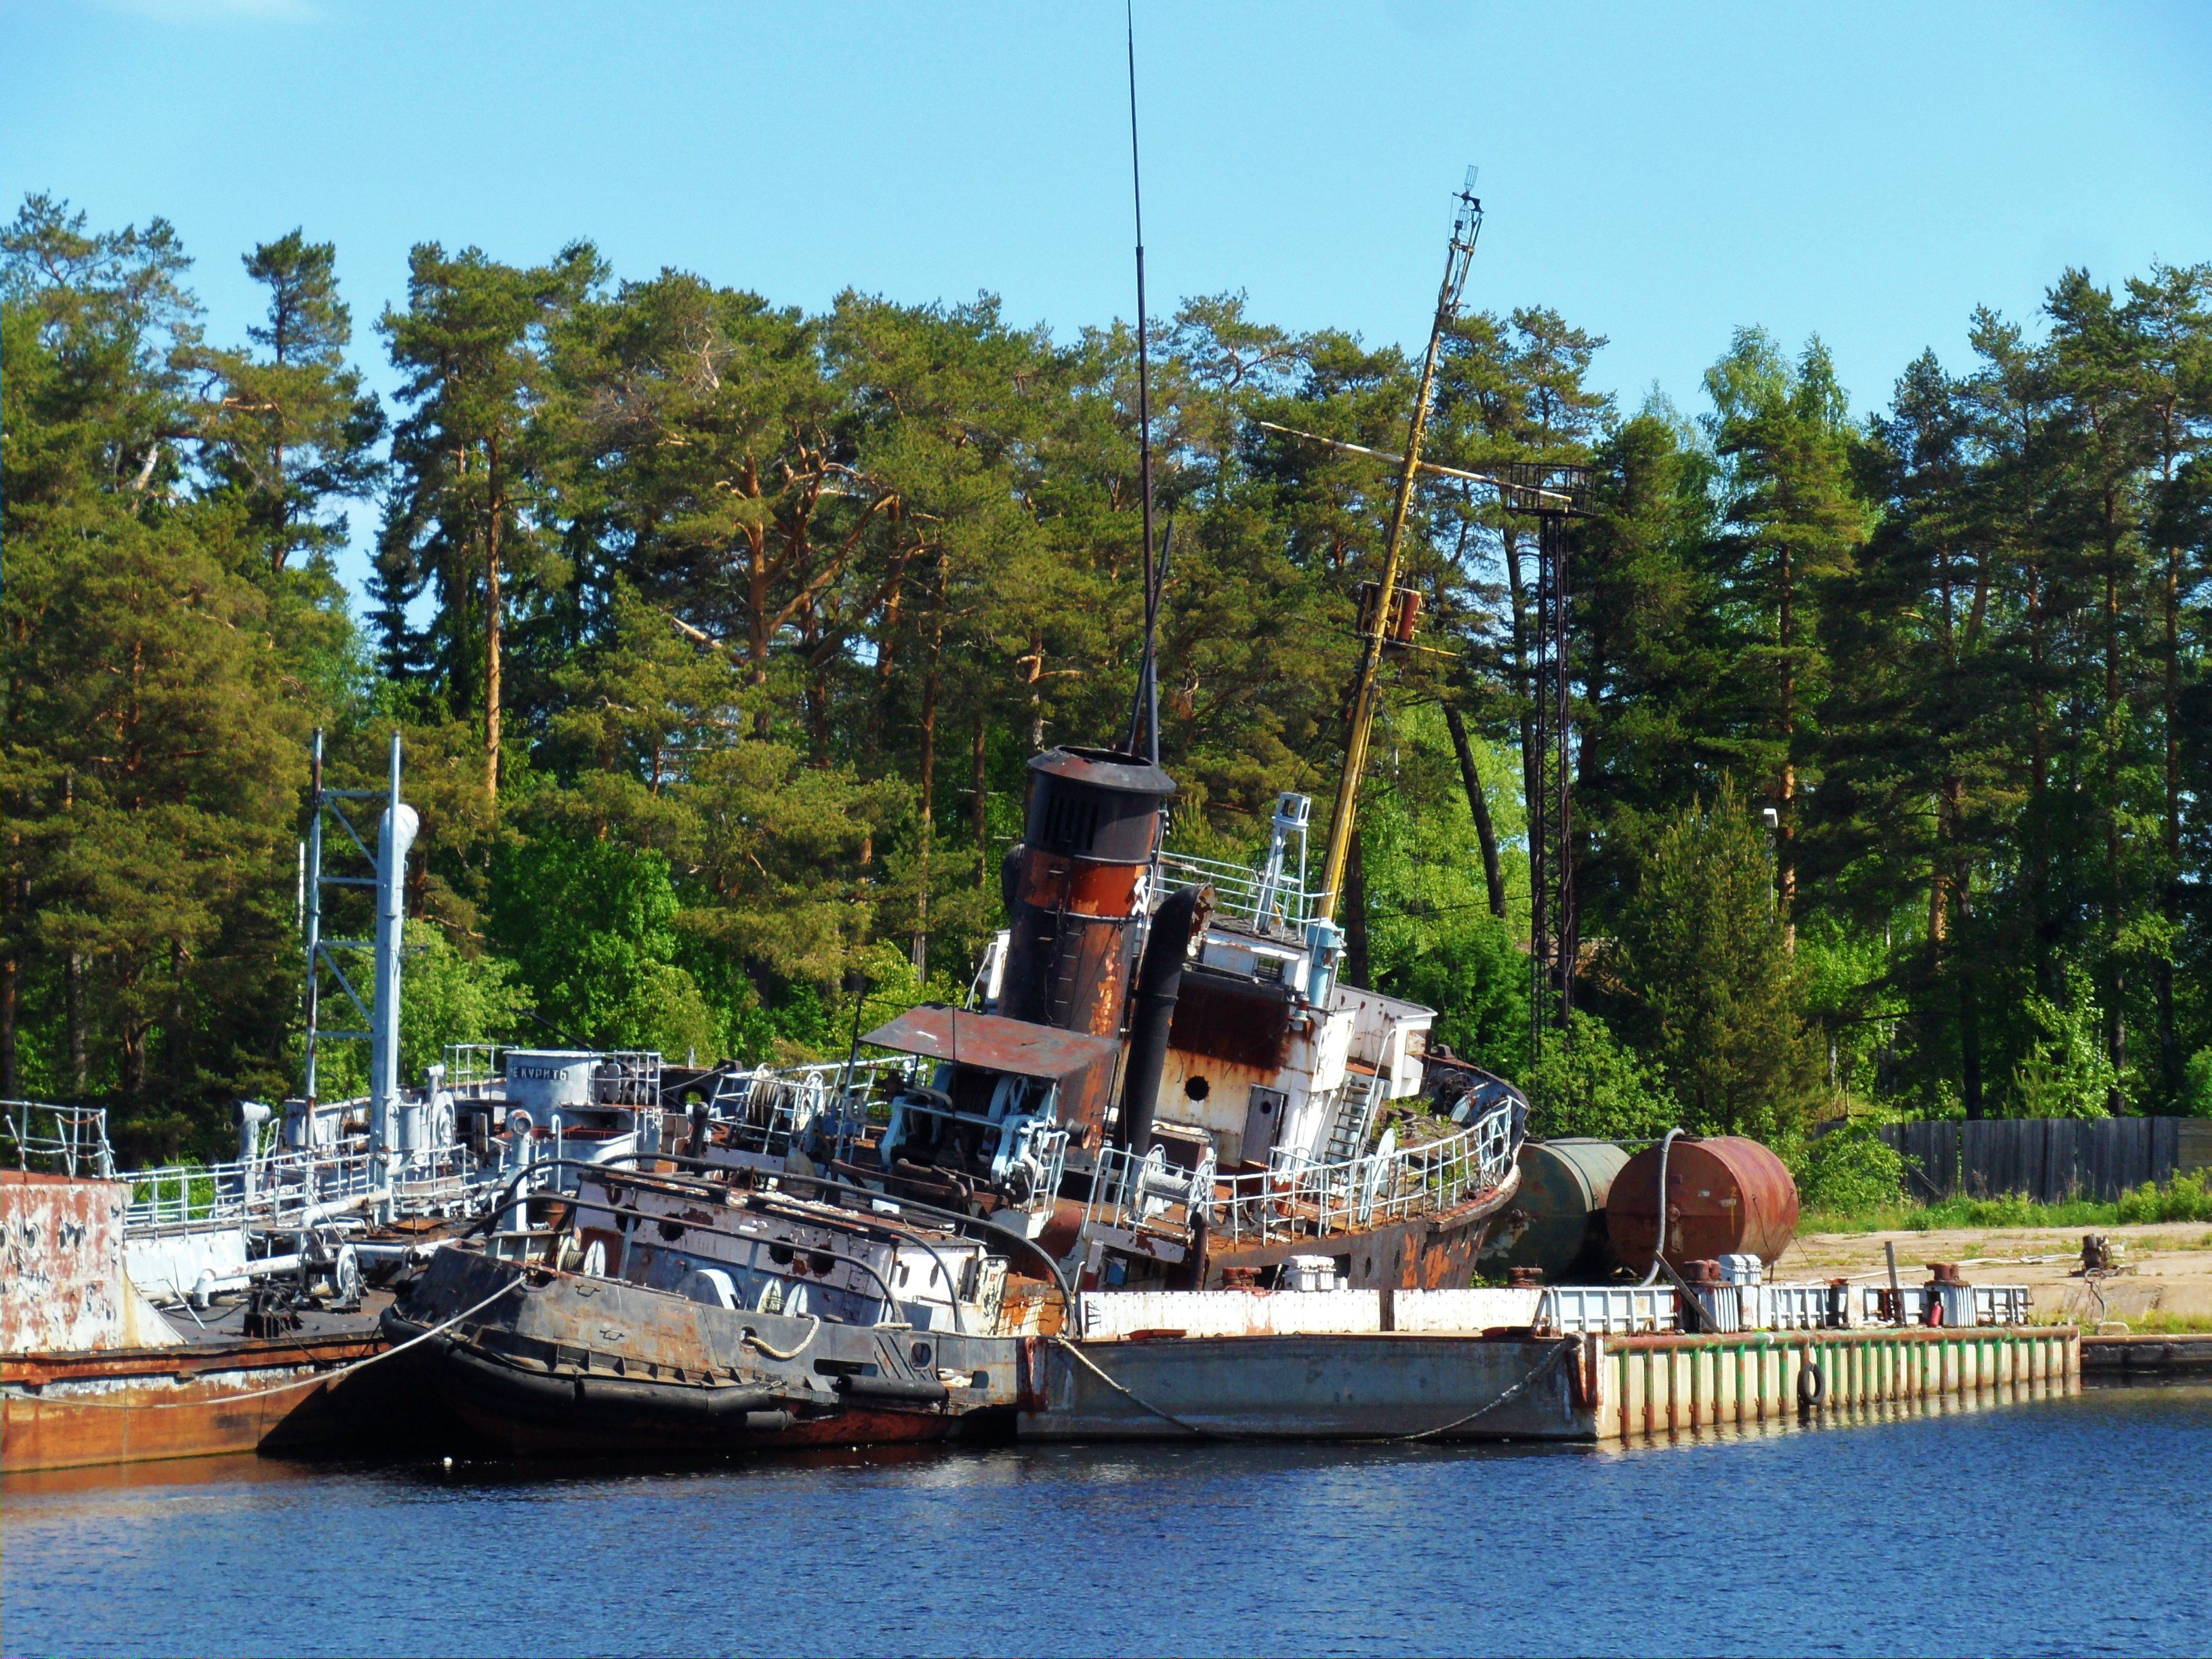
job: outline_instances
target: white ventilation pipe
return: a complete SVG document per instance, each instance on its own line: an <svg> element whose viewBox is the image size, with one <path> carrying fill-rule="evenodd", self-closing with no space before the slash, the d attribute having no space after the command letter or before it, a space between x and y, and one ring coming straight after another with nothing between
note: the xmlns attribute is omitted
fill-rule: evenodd
<svg viewBox="0 0 2212 1659"><path fill-rule="evenodd" d="M399 799L400 737L393 732L390 754L390 801L380 820L376 863L376 901L370 1090L372 1152L386 1164L398 1139L393 1116L398 1100L401 975L405 862L419 826L416 812Z"/></svg>

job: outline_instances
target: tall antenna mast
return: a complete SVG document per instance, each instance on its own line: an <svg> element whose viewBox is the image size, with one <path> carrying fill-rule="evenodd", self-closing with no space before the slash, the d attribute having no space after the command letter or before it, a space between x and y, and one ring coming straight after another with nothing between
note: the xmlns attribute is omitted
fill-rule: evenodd
<svg viewBox="0 0 2212 1659"><path fill-rule="evenodd" d="M1141 753L1155 765L1158 760L1156 643L1161 579L1154 566L1152 460L1149 405L1149 335L1141 213L1141 187L1133 42L1133 0L1125 0L1132 152L1133 191L1136 237L1137 333L1139 349L1139 423L1145 601L1145 639L1138 685L1133 697L1124 750L1133 755ZM1145 734L1146 749L1137 749L1140 727Z"/></svg>
<svg viewBox="0 0 2212 1659"><path fill-rule="evenodd" d="M1345 766L1334 808L1318 902L1320 921L1334 921L1344 886L1359 785L1367 754L1376 699L1377 674L1385 637L1394 611L1402 539L1415 481L1422 465L1420 454L1443 333L1455 316L1482 222L1482 205L1474 192L1479 169L1470 165L1459 193L1443 274L1401 468L1376 602L1363 630L1362 653L1351 707Z"/></svg>

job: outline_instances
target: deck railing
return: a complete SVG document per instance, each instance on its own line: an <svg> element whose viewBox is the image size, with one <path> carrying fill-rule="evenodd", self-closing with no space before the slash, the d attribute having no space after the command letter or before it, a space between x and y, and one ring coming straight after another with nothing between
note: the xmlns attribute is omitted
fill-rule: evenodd
<svg viewBox="0 0 2212 1659"><path fill-rule="evenodd" d="M115 1170L106 1133L106 1109L9 1099L0 1103L0 1116L20 1169L29 1170L35 1164L43 1172L86 1178L112 1178Z"/></svg>
<svg viewBox="0 0 2212 1659"><path fill-rule="evenodd" d="M264 1226L305 1223L311 1212L331 1213L361 1206L386 1190L402 1206L454 1199L495 1176L497 1167L481 1164L466 1146L458 1144L379 1157L368 1152L286 1152L256 1159L207 1165L177 1164L121 1173L117 1177L131 1186L125 1221L126 1232L147 1232L183 1227L247 1222Z"/></svg>
<svg viewBox="0 0 2212 1659"><path fill-rule="evenodd" d="M1159 1162L1156 1157L1139 1158L1128 1149L1109 1146L1099 1150L1083 1224L1086 1234L1096 1225L1130 1232L1151 1231L1187 1242L1194 1218L1210 1202L1217 1178L1214 1156L1209 1149L1195 1170Z"/></svg>
<svg viewBox="0 0 2212 1659"><path fill-rule="evenodd" d="M473 1087L478 1088L504 1080L505 1056L509 1045L495 1043L462 1043L447 1045L444 1051L447 1087L459 1091Z"/></svg>
<svg viewBox="0 0 2212 1659"><path fill-rule="evenodd" d="M1171 889L1212 886L1217 913L1257 920L1263 910L1298 928L1319 915L1321 894L1307 892L1300 878L1285 872L1270 883L1264 870L1187 854L1163 853L1158 862L1163 884Z"/></svg>
<svg viewBox="0 0 2212 1659"><path fill-rule="evenodd" d="M1214 1238L1231 1246L1315 1239L1447 1210L1504 1183L1513 1165L1512 1102L1500 1100L1461 1132L1438 1139L1328 1164L1303 1164L1279 1154L1268 1169L1216 1182L1210 1219Z"/></svg>

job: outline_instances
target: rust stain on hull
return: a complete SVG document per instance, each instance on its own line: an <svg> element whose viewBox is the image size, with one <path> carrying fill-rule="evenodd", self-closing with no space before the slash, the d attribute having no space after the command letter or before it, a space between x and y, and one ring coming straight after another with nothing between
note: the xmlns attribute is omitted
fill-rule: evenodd
<svg viewBox="0 0 2212 1659"><path fill-rule="evenodd" d="M1389 1224L1360 1232L1298 1238L1212 1253L1208 1261L1207 1288L1220 1288L1224 1268L1273 1267L1294 1256L1315 1255L1349 1257L1346 1282L1350 1288L1461 1288L1471 1283L1484 1237L1499 1207L1497 1200L1487 1199L1458 1211Z"/></svg>
<svg viewBox="0 0 2212 1659"><path fill-rule="evenodd" d="M123 1214L128 1191L124 1183L0 1170L0 1352L76 1352L114 1345L122 1336L129 1289L123 1273Z"/></svg>
<svg viewBox="0 0 2212 1659"><path fill-rule="evenodd" d="M349 1437L353 1417L328 1373L381 1350L380 1336L351 1334L327 1338L227 1344L213 1351L170 1348L76 1355L0 1357L0 1468L9 1474L312 1446Z"/></svg>

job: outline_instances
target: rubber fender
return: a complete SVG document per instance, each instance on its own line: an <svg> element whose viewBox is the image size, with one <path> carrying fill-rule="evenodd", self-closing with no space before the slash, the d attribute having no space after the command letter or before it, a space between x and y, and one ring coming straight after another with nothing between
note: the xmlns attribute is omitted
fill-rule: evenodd
<svg viewBox="0 0 2212 1659"><path fill-rule="evenodd" d="M949 1399L949 1389L939 1382L919 1379L910 1380L883 1376L842 1376L836 1377L833 1387L849 1401L912 1405L941 1405Z"/></svg>
<svg viewBox="0 0 2212 1659"><path fill-rule="evenodd" d="M577 1413L642 1414L702 1422L715 1422L779 1407L782 1396L769 1389L645 1382L625 1379L559 1376L526 1371L459 1345L447 1346L444 1357L462 1382L507 1407L541 1419L554 1416L573 1419Z"/></svg>
<svg viewBox="0 0 2212 1659"><path fill-rule="evenodd" d="M1800 1407L1808 1410L1816 1409L1824 1402L1827 1390L1827 1382L1824 1372L1817 1364L1808 1362L1801 1366L1796 1381L1796 1391Z"/></svg>

